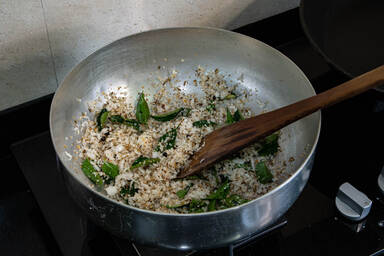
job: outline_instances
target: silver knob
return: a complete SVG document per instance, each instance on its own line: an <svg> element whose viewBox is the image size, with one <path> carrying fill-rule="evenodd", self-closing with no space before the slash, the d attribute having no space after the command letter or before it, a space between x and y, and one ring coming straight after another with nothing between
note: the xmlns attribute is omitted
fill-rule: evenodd
<svg viewBox="0 0 384 256"><path fill-rule="evenodd" d="M378 185L380 189L382 192L383 194L384 192L384 165L383 167L380 174L378 178Z"/></svg>
<svg viewBox="0 0 384 256"><path fill-rule="evenodd" d="M358 221L366 217L370 210L372 205L372 201L363 193L358 190L349 183L345 183L340 186L335 200L336 206L340 213L347 218L354 221Z"/></svg>

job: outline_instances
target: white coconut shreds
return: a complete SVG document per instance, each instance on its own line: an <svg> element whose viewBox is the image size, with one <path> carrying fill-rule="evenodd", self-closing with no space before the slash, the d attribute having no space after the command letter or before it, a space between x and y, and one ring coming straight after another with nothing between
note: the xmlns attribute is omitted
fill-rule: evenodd
<svg viewBox="0 0 384 256"><path fill-rule="evenodd" d="M224 78L217 69L211 72L205 72L200 66L196 72L196 80L191 83L180 81L178 85L173 84L172 79L176 77L176 72L172 72L172 76L167 79L162 79L157 87L157 91L151 98L146 95L151 115L159 115L181 107L192 109L188 116L178 115L175 119L165 122L159 122L150 117L147 125L141 125L142 133L125 124L113 124L108 121L100 132L97 128L96 117L100 110L101 102L105 102L102 108L109 110L109 115L120 115L125 118L135 119L136 107L132 99L127 97L125 93L117 92L102 93L99 98L89 104L89 110L94 117L89 120L83 114L80 121L75 123L74 130L83 134L75 152L80 159L90 159L95 168L102 177L107 177L100 169L104 162L109 162L119 167L119 175L113 180L106 181L104 186L107 195L111 198L139 208L170 213L189 212L188 206L175 208L171 207L186 205L193 200L205 199L215 191L225 177L229 178L230 190L229 195L238 195L244 199L252 200L269 191L281 183L289 176L285 171L284 164L278 164L276 158L259 156L257 150L259 145L253 145L241 151L229 160L225 160L202 172L199 179L175 179L180 168L188 165L190 157L201 148L204 142L204 136L226 123L227 114L226 109L230 110L233 115L236 110L240 111L244 118L248 118L253 114L245 106L249 95L244 91L237 90L236 86L228 86ZM177 129L175 148L169 149L164 152L155 151L159 143L159 138L172 129ZM260 184L254 170L256 164L263 160L273 175L273 182L266 184ZM131 169L133 162L140 156L159 159L159 161L148 166ZM195 127L193 123L202 120L216 123L218 126ZM184 87L200 87L203 93L197 94L186 94ZM184 198L180 198L177 192L186 188L190 187ZM224 99L233 92L239 97L235 99ZM202 200L206 204L200 209L207 212L208 200ZM215 103L215 109L207 110L210 103ZM244 168L244 163L250 163L249 168ZM131 189L130 193L123 193L127 188Z"/></svg>

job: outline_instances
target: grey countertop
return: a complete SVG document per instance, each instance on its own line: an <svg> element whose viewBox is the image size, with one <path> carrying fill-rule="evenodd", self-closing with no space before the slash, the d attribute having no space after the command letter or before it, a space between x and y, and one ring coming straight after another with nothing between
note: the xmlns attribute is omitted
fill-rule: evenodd
<svg viewBox="0 0 384 256"><path fill-rule="evenodd" d="M233 29L282 12L298 6L299 0L166 0L100 0L96 1L86 0L2 0L0 4L0 96L0 111L54 92L67 73L80 61L94 51L111 42L127 35L156 28L186 26L208 26Z"/></svg>

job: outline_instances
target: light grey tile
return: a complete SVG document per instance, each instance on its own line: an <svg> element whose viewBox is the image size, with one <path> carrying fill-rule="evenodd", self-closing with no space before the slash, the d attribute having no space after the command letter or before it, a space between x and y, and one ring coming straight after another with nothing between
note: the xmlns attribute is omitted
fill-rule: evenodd
<svg viewBox="0 0 384 256"><path fill-rule="evenodd" d="M180 26L208 26L228 28L235 28L297 6L299 0L213 0L209 1L203 0L97 0L43 0L43 4L59 82L63 80L66 74L80 61L94 51L111 42L127 35L149 29Z"/></svg>
<svg viewBox="0 0 384 256"><path fill-rule="evenodd" d="M40 0L2 0L0 3L0 99L0 110L2 110L48 94L54 92L57 86L44 20L42 8Z"/></svg>
<svg viewBox="0 0 384 256"><path fill-rule="evenodd" d="M132 13L135 11L136 5L135 1L101 0L96 1L90 0L84 0L80 1L76 0L43 0L43 5L47 23L59 84L68 72L79 62L94 51L109 43L127 35L143 30L144 27L142 23L133 21Z"/></svg>

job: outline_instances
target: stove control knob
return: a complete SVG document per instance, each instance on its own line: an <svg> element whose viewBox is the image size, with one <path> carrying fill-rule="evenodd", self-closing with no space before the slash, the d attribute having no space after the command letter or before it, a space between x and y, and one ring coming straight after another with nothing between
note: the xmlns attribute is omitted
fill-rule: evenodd
<svg viewBox="0 0 384 256"><path fill-rule="evenodd" d="M384 165L383 167L380 174L378 178L378 185L380 189L382 192L383 194L384 192Z"/></svg>
<svg viewBox="0 0 384 256"><path fill-rule="evenodd" d="M340 213L347 218L354 221L358 221L366 217L370 210L372 205L372 201L364 194L348 183L345 183L340 186L335 200L336 206Z"/></svg>

